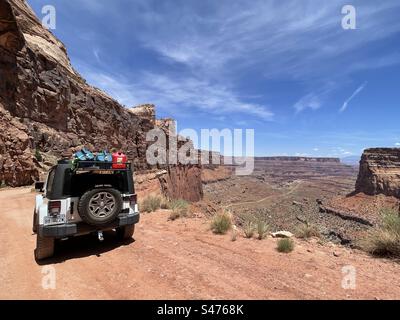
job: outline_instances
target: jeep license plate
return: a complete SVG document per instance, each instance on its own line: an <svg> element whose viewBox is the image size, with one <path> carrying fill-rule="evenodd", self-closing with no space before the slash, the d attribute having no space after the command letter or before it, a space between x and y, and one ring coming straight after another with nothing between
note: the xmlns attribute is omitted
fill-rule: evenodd
<svg viewBox="0 0 400 320"><path fill-rule="evenodd" d="M45 217L44 221L46 225L58 224L65 223L66 223L66 215L58 215L60 216L50 217Z"/></svg>

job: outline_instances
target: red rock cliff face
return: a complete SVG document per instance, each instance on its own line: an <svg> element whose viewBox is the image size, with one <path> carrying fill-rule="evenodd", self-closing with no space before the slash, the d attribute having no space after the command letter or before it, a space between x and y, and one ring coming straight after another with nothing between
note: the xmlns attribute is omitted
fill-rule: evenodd
<svg viewBox="0 0 400 320"><path fill-rule="evenodd" d="M400 148L375 148L365 150L361 159L359 173L356 185L356 192L362 192L369 195L383 194L389 196L393 196L400 198Z"/></svg>
<svg viewBox="0 0 400 320"><path fill-rule="evenodd" d="M34 156L36 148L45 153L51 153L56 157L67 151L72 151L85 145L96 150L115 148L125 150L134 165L137 172L153 169L147 164L146 157L147 144L145 137L147 132L156 126L154 105L146 105L134 110L125 108L101 91L88 85L72 67L63 44L41 25L31 9L24 0L0 0L0 181L11 186L18 186L30 184L38 177L41 164L37 162ZM175 177L184 180L187 168L174 169L178 175L172 174L166 185L173 185ZM179 195L190 200L199 200L203 194L199 188L187 196L183 190Z"/></svg>

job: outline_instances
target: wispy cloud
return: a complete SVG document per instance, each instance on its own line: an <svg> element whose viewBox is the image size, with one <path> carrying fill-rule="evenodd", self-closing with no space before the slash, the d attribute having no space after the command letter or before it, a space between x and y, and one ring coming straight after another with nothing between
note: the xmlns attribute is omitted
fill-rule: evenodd
<svg viewBox="0 0 400 320"><path fill-rule="evenodd" d="M343 104L339 111L340 112L344 112L347 108L352 99L353 99L366 87L367 83L368 82L364 82L363 84L356 89L353 93Z"/></svg>
<svg viewBox="0 0 400 320"><path fill-rule="evenodd" d="M162 108L185 108L185 113L194 113L200 110L214 114L228 114L235 111L265 120L270 120L283 109L295 109L297 113L307 110L323 109L324 104L345 82L350 83L353 73L400 63L400 54L392 52L370 51L364 48L383 39L387 39L400 31L400 21L397 14L400 7L400 1L388 0L383 2L352 0L357 9L358 27L356 31L345 31L340 27L342 5L347 4L346 0L332 1L294 0L278 1L255 0L221 1L207 0L201 1L179 0L172 2L166 1L161 5L156 0L120 0L105 4L105 1L89 0L85 1L71 0L61 4L72 10L82 6L85 11L93 12L90 18L101 18L100 32L90 33L87 29L92 27L91 23L84 24L76 32L84 30L94 48L101 50L87 53L95 59L88 75L78 68L80 72L89 78L89 82L104 89L127 105L145 102L155 102ZM285 95L283 87L276 90L275 83L283 80L297 82L298 102L286 102L285 106L271 104L270 95ZM256 88L246 85L251 81L263 84ZM334 81L335 86L326 91L319 89L325 87ZM261 96L256 99L250 97L249 92ZM78 27L71 23L69 29Z"/></svg>
<svg viewBox="0 0 400 320"><path fill-rule="evenodd" d="M303 97L297 102L295 103L294 107L296 110L296 112L300 112L306 109L316 110L320 108L321 106L321 101L318 95L313 94L315 93L310 93Z"/></svg>
<svg viewBox="0 0 400 320"><path fill-rule="evenodd" d="M179 113L183 114L187 111L192 113L195 110L209 113L217 116L226 115L230 115L234 112L267 120L272 120L274 115L268 107L254 103L245 102L242 98L231 89L220 85L211 84L204 80L200 80L194 77L184 77L161 75L149 72L143 72L138 77L139 81L131 83L125 78L99 72L87 66L85 67L81 66L83 73L91 84L103 90L115 98L121 103L127 106L136 106L136 105L149 102L154 103L161 109L167 110L171 113Z"/></svg>
<svg viewBox="0 0 400 320"><path fill-rule="evenodd" d="M99 49L93 49L93 54L95 57L98 63L101 63L101 61L99 53Z"/></svg>

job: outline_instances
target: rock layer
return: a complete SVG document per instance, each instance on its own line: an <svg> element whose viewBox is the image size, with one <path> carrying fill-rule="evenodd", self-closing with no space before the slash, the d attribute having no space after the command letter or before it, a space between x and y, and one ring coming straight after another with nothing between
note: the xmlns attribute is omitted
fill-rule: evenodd
<svg viewBox="0 0 400 320"><path fill-rule="evenodd" d="M361 192L370 195L383 194L387 196L394 196L400 199L400 148L374 148L365 150L361 159L359 173L356 185L356 191L357 193Z"/></svg>

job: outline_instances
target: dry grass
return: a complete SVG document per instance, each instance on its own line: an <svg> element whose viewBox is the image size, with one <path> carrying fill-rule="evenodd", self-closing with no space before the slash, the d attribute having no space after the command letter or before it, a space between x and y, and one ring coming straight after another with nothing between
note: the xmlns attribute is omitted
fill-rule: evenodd
<svg viewBox="0 0 400 320"><path fill-rule="evenodd" d="M305 239L309 239L315 237L315 238L319 238L321 237L320 233L318 229L315 225L310 224L307 222L298 229L296 233L296 237L298 238Z"/></svg>
<svg viewBox="0 0 400 320"><path fill-rule="evenodd" d="M214 216L211 222L211 230L216 234L226 234L229 229L231 229L232 225L232 215L228 212L224 211Z"/></svg>
<svg viewBox="0 0 400 320"><path fill-rule="evenodd" d="M170 209L171 207L171 202L167 199L164 197L161 200L160 204L160 208L163 209Z"/></svg>
<svg viewBox="0 0 400 320"><path fill-rule="evenodd" d="M248 220L244 222L243 228L244 236L249 239L253 237L255 233L256 229L256 226L253 221L249 220Z"/></svg>
<svg viewBox="0 0 400 320"><path fill-rule="evenodd" d="M268 229L269 229L268 225L265 221L261 220L260 219L257 223L257 229L258 239L261 240L265 239L268 233Z"/></svg>
<svg viewBox="0 0 400 320"><path fill-rule="evenodd" d="M179 218L186 217L188 216L189 204L187 201L180 199L176 200L174 200L169 204L169 208L173 210L172 211L169 218L171 220L175 220Z"/></svg>
<svg viewBox="0 0 400 320"><path fill-rule="evenodd" d="M160 196L155 196L151 195L146 198L141 202L140 207L141 210L148 213L153 212L160 208L162 199Z"/></svg>
<svg viewBox="0 0 400 320"><path fill-rule="evenodd" d="M389 209L383 209L381 212L381 222L378 227L371 230L367 233L366 237L362 239L359 243L361 248L373 255L387 257L400 258L400 217L399 213L393 210Z"/></svg>

